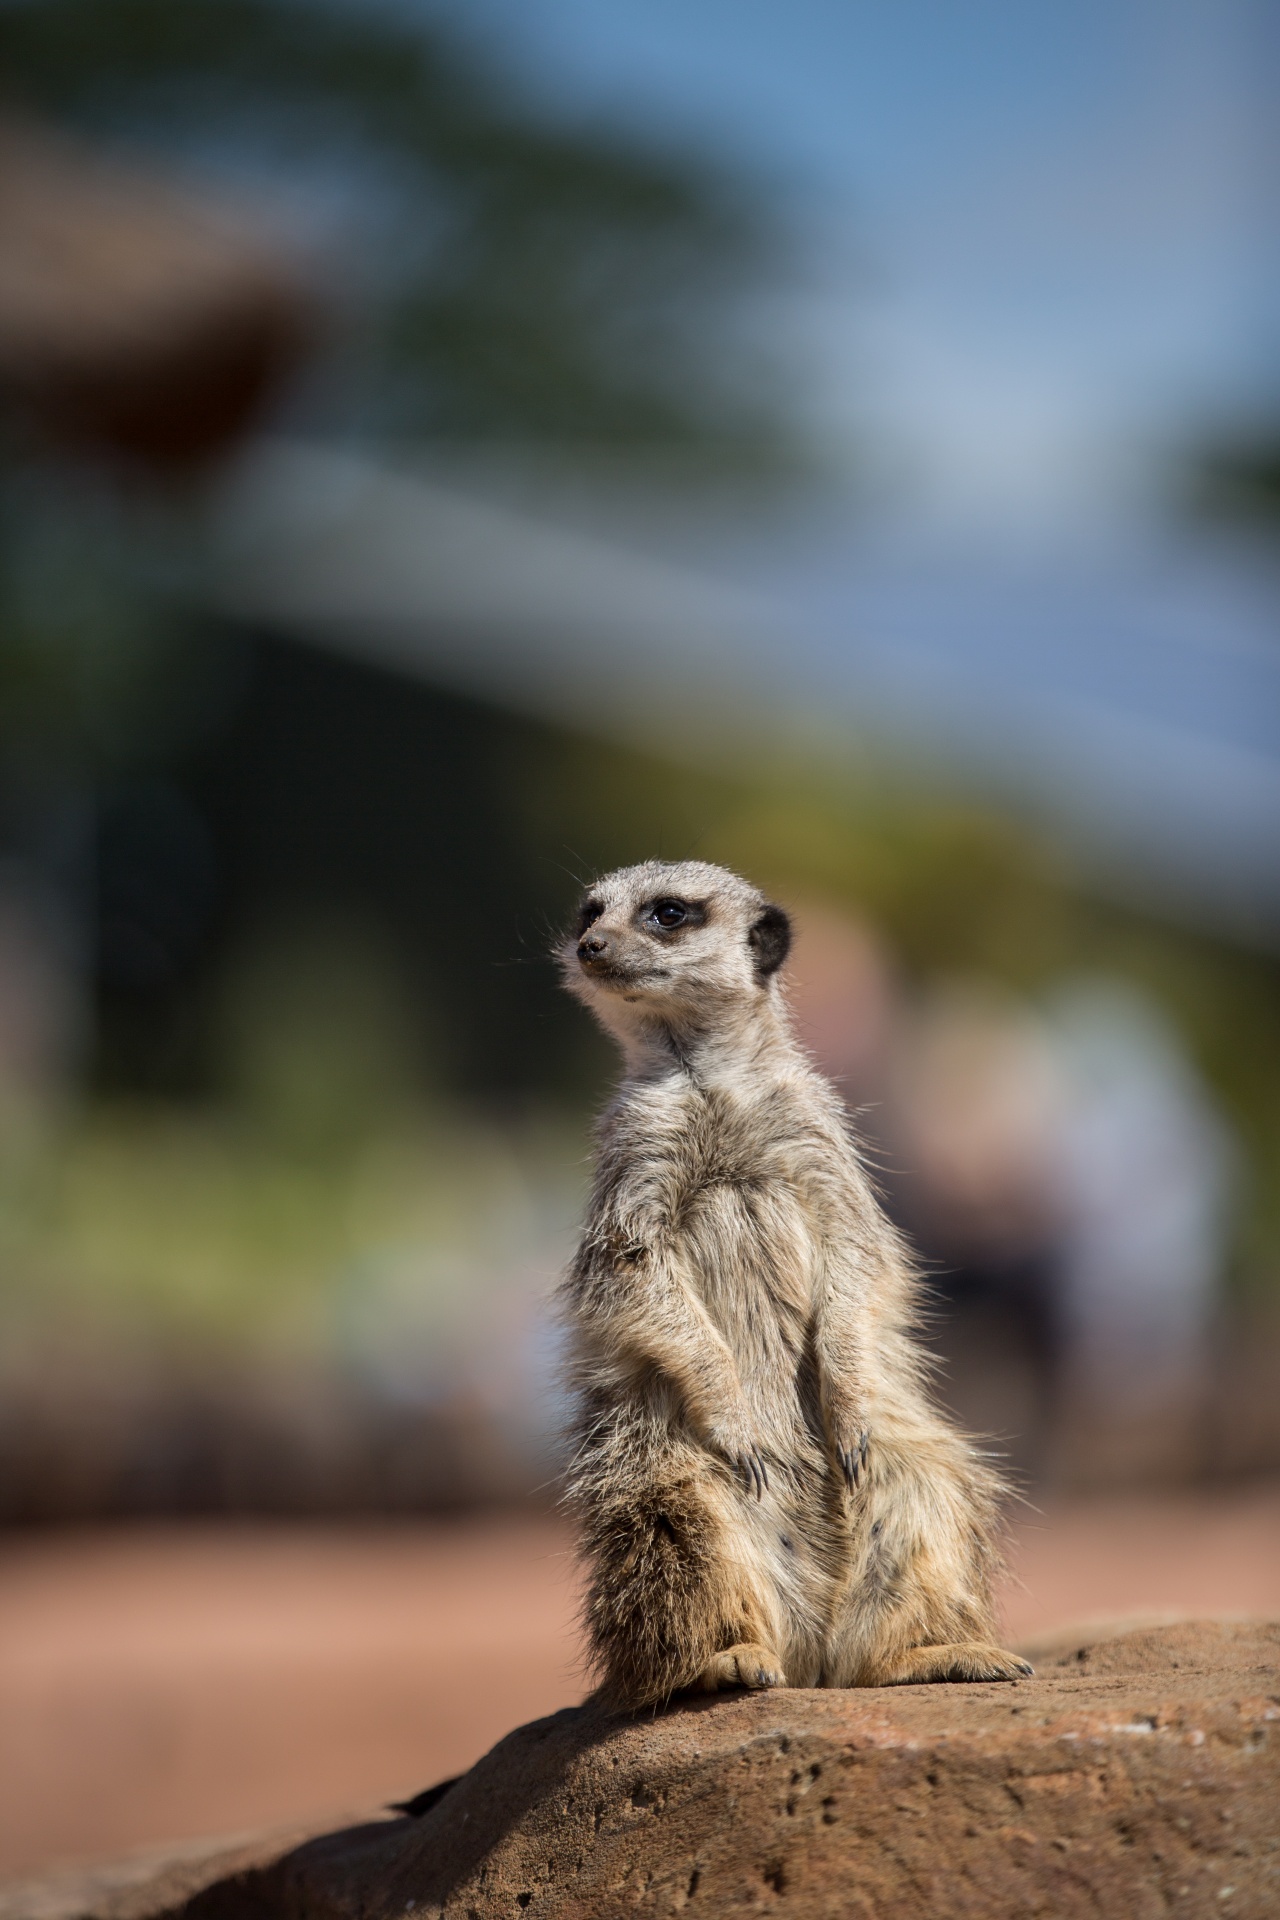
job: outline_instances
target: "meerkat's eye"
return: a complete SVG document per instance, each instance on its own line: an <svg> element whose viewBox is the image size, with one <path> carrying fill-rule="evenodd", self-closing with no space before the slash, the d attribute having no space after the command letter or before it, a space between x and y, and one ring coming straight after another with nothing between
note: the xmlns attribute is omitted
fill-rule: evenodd
<svg viewBox="0 0 1280 1920"><path fill-rule="evenodd" d="M600 917L603 911L602 903L594 899L587 899L580 905L577 928L578 938Z"/></svg>
<svg viewBox="0 0 1280 1920"><path fill-rule="evenodd" d="M660 900L654 904L646 918L645 925L654 930L671 931L683 925L690 917L688 908L685 903L674 899Z"/></svg>

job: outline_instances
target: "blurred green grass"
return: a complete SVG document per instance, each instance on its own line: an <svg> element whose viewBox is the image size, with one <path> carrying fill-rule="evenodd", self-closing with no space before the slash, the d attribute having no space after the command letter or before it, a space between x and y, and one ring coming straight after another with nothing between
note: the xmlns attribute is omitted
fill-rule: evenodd
<svg viewBox="0 0 1280 1920"><path fill-rule="evenodd" d="M548 1284L576 1205L582 1146L573 1130L553 1122L503 1130L460 1115L406 1118L336 1155L299 1154L226 1113L156 1103L100 1101L9 1164L0 1196L0 1257L3 1309L9 1321L87 1327L109 1321L120 1331L229 1349L245 1347L322 1359L349 1349L380 1313L389 1313L386 1338L394 1342L405 1305L390 1294L411 1292L415 1333L443 1338L458 1320L482 1318L513 1284L536 1284L540 1258Z"/></svg>
<svg viewBox="0 0 1280 1920"><path fill-rule="evenodd" d="M380 956L378 943L304 926L230 968L214 1020L218 1083L191 1099L92 1094L0 1156L0 1312L23 1319L101 1318L222 1343L325 1354L352 1342L352 1299L366 1299L365 1324L387 1312L390 1340L410 1294L420 1329L475 1318L532 1256L552 1270L571 1233L584 1175L589 1118L613 1071L607 1051L583 1030L572 1076L509 1105L479 1105L442 1078L425 1025L457 1016L412 1002ZM749 778L707 767L696 772L635 749L531 727L531 748L512 780L511 803L530 853L554 873L548 917L566 911L578 882L550 852L570 846L580 874L659 851L726 861L794 905L817 901L854 911L881 934L911 990L953 978L994 981L1033 1002L1065 977L1102 973L1137 985L1171 1021L1236 1133L1245 1167L1229 1282L1240 1298L1275 1294L1280 1276L1280 971L1277 961L1099 895L1046 843L998 815L867 767L842 782L795 760L753 765ZM561 998L549 962L539 976L548 1014L587 1027Z"/></svg>

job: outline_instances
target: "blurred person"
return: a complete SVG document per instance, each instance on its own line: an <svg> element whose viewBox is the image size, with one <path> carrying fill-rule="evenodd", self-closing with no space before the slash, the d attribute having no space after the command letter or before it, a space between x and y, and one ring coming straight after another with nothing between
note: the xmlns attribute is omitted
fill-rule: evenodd
<svg viewBox="0 0 1280 1920"><path fill-rule="evenodd" d="M984 984L943 986L925 999L906 1026L893 1063L891 1124L894 1140L919 1187L914 1204L925 1240L958 1260L1011 1269L1040 1255L1057 1237L1059 1214L1055 1161L1063 1098L1060 1071L1040 1022L1015 1000Z"/></svg>
<svg viewBox="0 0 1280 1920"><path fill-rule="evenodd" d="M1055 1171L1065 1095L1060 1070L1043 1027L1032 1011L988 981L939 985L901 1013L890 1066L883 1128L891 1205L923 1254L940 1320L937 1339L947 1368L951 1398L968 1423L996 1435L1018 1469L1037 1476L1047 1463L1057 1411L1060 1353L1057 1289L1063 1208Z"/></svg>
<svg viewBox="0 0 1280 1920"><path fill-rule="evenodd" d="M1121 981L1093 980L1064 985L1051 1002L1049 1026L1066 1096L1059 1109L1057 1167L1062 1223L1059 1287L1065 1382L1083 1435L1101 1421L1110 1458L1096 1466L1187 1467L1198 1464L1197 1415L1207 1384L1211 1318L1228 1258L1235 1153L1230 1132L1168 1023L1146 998Z"/></svg>
<svg viewBox="0 0 1280 1920"><path fill-rule="evenodd" d="M821 903L808 900L794 910L796 932L787 993L796 1035L823 1075L835 1082L852 1110L879 1102L883 1096L898 997L891 958L877 932L865 921Z"/></svg>
<svg viewBox="0 0 1280 1920"><path fill-rule="evenodd" d="M1053 1171L1057 1115L1062 1102L1058 1071L1044 1032L1029 1011L988 983L937 988L913 1004L882 939L868 923L825 904L809 903L797 915L798 931L790 998L798 1036L823 1071L834 1079L879 1170L878 1181L892 1215L907 1229L922 1256L938 1315L931 1338L940 1349L952 1400L969 1425L998 1433L1020 1467L1035 1471L1046 1452L1057 1378L1054 1278L1060 1212Z"/></svg>
<svg viewBox="0 0 1280 1920"><path fill-rule="evenodd" d="M1041 1013L985 984L935 989L902 1024L892 1063L885 1123L896 1208L935 1270L934 1287L952 1317L942 1337L966 1413L972 1413L975 1374L1000 1372L992 1346L1014 1333L1035 1373L1015 1395L1011 1378L994 1398L993 1426L1004 1431L1023 1465L1049 1465L1074 1478L1185 1468L1195 1463L1197 1409L1207 1388L1211 1316L1228 1257L1233 1152L1228 1132L1171 1027L1139 992L1117 981L1063 983Z"/></svg>

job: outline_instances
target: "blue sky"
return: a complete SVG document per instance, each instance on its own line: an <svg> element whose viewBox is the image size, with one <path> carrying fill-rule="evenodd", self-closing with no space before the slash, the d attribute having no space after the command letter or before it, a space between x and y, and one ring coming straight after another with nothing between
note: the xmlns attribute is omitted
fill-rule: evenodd
<svg viewBox="0 0 1280 1920"><path fill-rule="evenodd" d="M836 444L874 445L942 500L1000 514L1067 511L1090 491L1123 492L1134 460L1222 418L1244 415L1276 372L1279 139L1272 128L1280 30L1273 0L897 0L483 0L400 0L451 19L555 106L720 153L753 171L786 201L804 237L804 275L780 294L771 322L797 344L808 368L815 417Z"/></svg>

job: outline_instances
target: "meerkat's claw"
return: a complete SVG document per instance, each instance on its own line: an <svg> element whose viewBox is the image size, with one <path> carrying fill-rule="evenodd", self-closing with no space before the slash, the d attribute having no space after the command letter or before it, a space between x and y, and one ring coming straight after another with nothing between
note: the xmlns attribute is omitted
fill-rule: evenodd
<svg viewBox="0 0 1280 1920"><path fill-rule="evenodd" d="M701 1691L714 1692L739 1688L761 1690L786 1686L786 1675L778 1655L768 1646L748 1642L736 1645L714 1656L696 1684Z"/></svg>
<svg viewBox="0 0 1280 1920"><path fill-rule="evenodd" d="M754 1491L756 1499L760 1500L769 1483L765 1456L759 1449L753 1449L739 1456L736 1464L749 1494Z"/></svg>
<svg viewBox="0 0 1280 1920"><path fill-rule="evenodd" d="M837 1445L836 1458L847 1487L852 1493L858 1489L862 1473L866 1470L870 1437L868 1430L862 1430L850 1446Z"/></svg>
<svg viewBox="0 0 1280 1920"><path fill-rule="evenodd" d="M1012 1682L1034 1675L1034 1668L1023 1658L991 1643L971 1641L914 1647L885 1662L867 1683L875 1685L915 1684L943 1682Z"/></svg>

